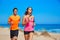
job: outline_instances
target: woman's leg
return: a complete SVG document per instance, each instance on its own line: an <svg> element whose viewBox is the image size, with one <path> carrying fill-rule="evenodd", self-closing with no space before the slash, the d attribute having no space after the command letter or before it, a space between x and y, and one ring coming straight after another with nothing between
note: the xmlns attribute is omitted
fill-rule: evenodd
<svg viewBox="0 0 60 40"><path fill-rule="evenodd" d="M25 40L27 40L29 39L29 35L27 33L25 36L24 34Z"/></svg>
<svg viewBox="0 0 60 40"><path fill-rule="evenodd" d="M30 32L29 35L29 40L32 40L33 38L33 32Z"/></svg>

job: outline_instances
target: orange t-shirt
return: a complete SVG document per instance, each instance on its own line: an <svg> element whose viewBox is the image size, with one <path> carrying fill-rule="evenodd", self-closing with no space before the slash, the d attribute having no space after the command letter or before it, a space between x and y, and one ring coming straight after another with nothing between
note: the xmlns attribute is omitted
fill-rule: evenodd
<svg viewBox="0 0 60 40"><path fill-rule="evenodd" d="M16 16L13 15L9 17L8 22L9 23L13 22L14 23L10 25L10 30L18 30L18 28L19 30L18 25L20 21L20 16L16 15Z"/></svg>

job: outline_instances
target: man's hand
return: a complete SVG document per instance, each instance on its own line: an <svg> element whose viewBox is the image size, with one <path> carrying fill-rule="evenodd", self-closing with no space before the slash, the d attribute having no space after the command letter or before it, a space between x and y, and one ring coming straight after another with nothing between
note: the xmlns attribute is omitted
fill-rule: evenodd
<svg viewBox="0 0 60 40"><path fill-rule="evenodd" d="M13 25L13 21L12 22L11 20L10 25Z"/></svg>

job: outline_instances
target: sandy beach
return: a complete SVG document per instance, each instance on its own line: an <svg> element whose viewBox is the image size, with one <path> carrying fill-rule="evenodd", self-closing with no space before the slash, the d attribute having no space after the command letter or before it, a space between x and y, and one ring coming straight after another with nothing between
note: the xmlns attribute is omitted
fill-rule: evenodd
<svg viewBox="0 0 60 40"><path fill-rule="evenodd" d="M60 34L55 33L51 33L43 32L44 33L40 32L36 32L36 34L34 34L33 39L34 40L60 40ZM9 35L10 31L8 28L0 28L0 40L10 40L10 35L9 37L10 33ZM20 31L19 32L18 40L24 40L24 33Z"/></svg>

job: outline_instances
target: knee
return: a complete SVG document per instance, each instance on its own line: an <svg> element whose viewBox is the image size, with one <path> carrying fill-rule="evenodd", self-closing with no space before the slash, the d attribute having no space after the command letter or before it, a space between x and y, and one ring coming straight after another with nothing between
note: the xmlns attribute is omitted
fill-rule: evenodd
<svg viewBox="0 0 60 40"><path fill-rule="evenodd" d="M17 37L15 36L14 35L13 40L17 40Z"/></svg>

